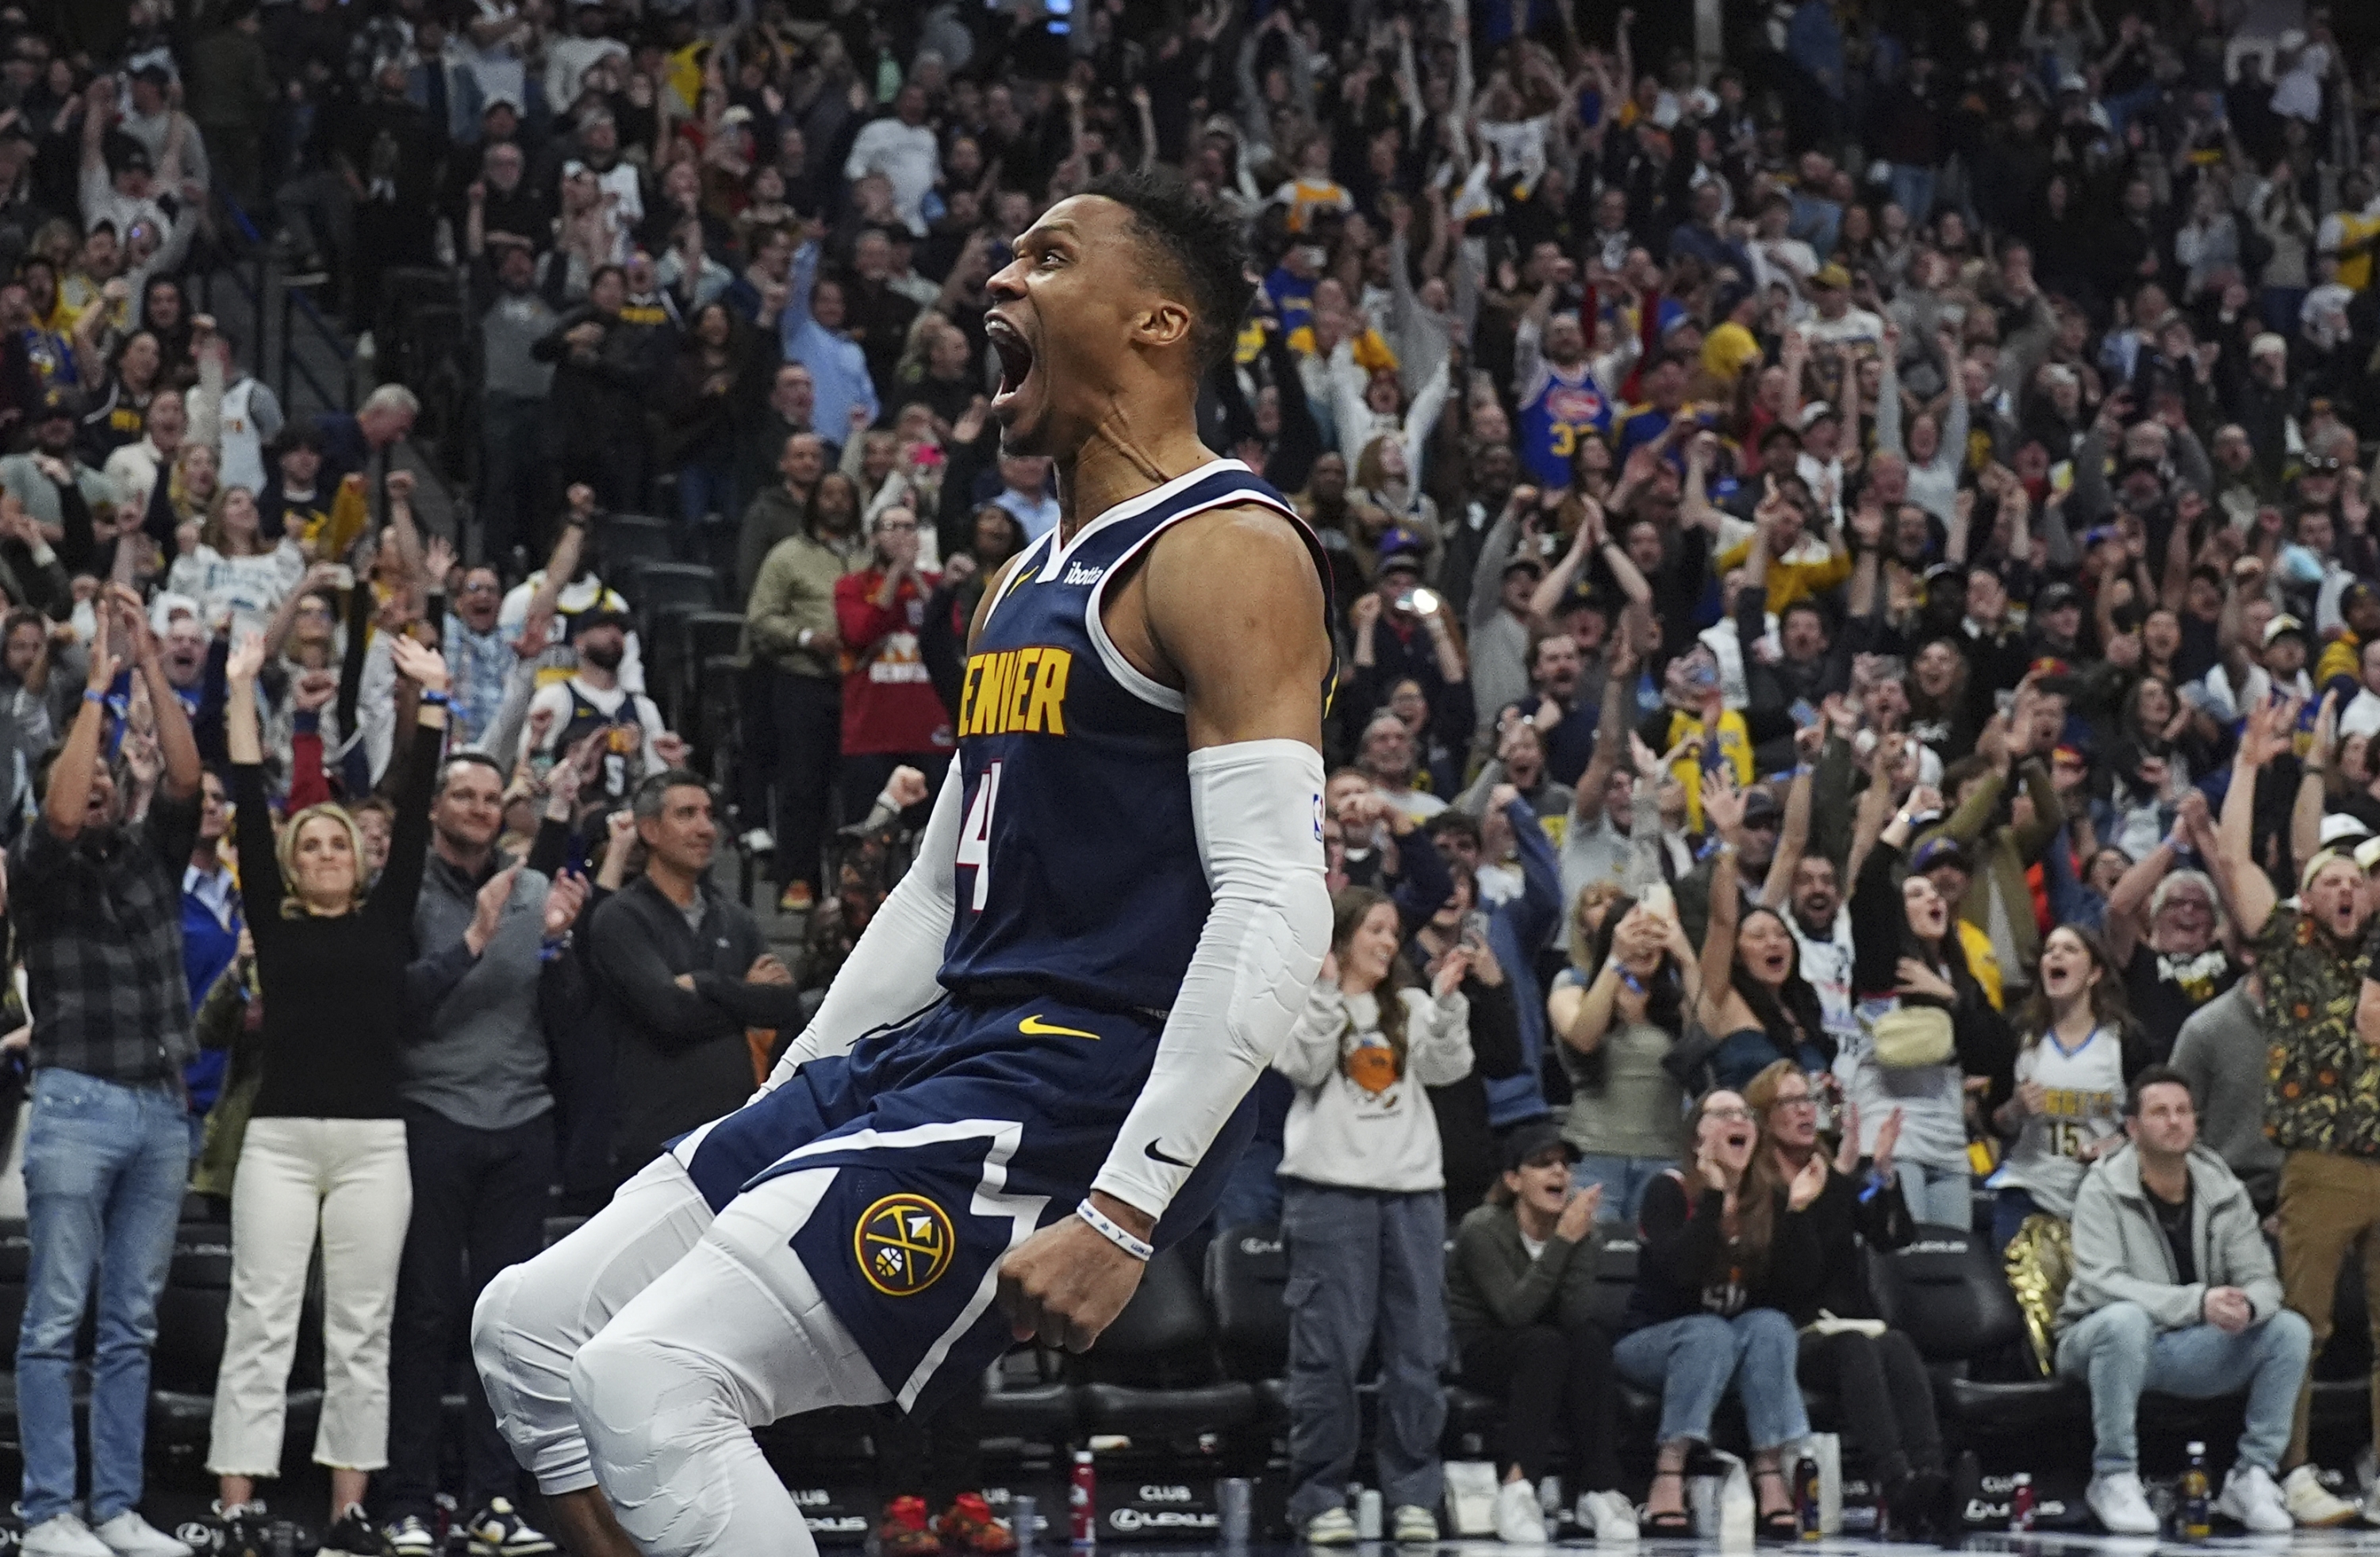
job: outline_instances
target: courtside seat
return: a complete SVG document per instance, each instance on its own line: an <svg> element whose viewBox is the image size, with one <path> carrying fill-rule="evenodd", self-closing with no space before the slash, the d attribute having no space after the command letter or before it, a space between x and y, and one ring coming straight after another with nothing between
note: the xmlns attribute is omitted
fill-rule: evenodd
<svg viewBox="0 0 2380 1557"><path fill-rule="evenodd" d="M1276 1425L1288 1421L1285 1377L1291 1321L1284 1296L1288 1276L1285 1249L1277 1225L1255 1224L1218 1231L1207 1248L1206 1291L1215 1317L1219 1345L1225 1370L1231 1377L1250 1382L1257 1390L1264 1419Z"/></svg>
<svg viewBox="0 0 2380 1557"><path fill-rule="evenodd" d="M148 1431L152 1445L171 1464L195 1464L202 1459L210 1438L214 1389L224 1350L232 1268L230 1227L222 1224L185 1223L178 1228L166 1282L157 1299L157 1336L152 1354ZM300 1312L285 1430L285 1456L309 1454L322 1406L321 1372L322 1336L320 1298L311 1281Z"/></svg>
<svg viewBox="0 0 2380 1557"><path fill-rule="evenodd" d="M1036 1347L1024 1347L1012 1352L990 1370L981 1408L982 1432L987 1439L1008 1439L1061 1448L1075 1439L1078 1420L1075 1393L1051 1358Z"/></svg>
<svg viewBox="0 0 2380 1557"><path fill-rule="evenodd" d="M1909 1334L1934 1377L1937 1406L1952 1437L2016 1435L2088 1420L2087 1392L2065 1380L1987 1376L1991 1363L2018 1355L2025 1334L2022 1316L1987 1238L1962 1228L1927 1225L1901 1249L1869 1261L1870 1290L1878 1318Z"/></svg>
<svg viewBox="0 0 2380 1557"><path fill-rule="evenodd" d="M1225 1376L1218 1353L1215 1329L1185 1253L1176 1247L1152 1258L1133 1298L1092 1351L1078 1360L1076 1400L1083 1426L1089 1431L1150 1439L1190 1438L1251 1424L1259 1415L1258 1393L1249 1382Z"/></svg>
<svg viewBox="0 0 2380 1557"><path fill-rule="evenodd" d="M1597 1266L1592 1319L1615 1344L1627 1331L1626 1314L1636 1280L1639 1245L1632 1237L1614 1237L1601 1243ZM1652 1445L1658 1433L1661 1397L1615 1375L1615 1430L1621 1445Z"/></svg>

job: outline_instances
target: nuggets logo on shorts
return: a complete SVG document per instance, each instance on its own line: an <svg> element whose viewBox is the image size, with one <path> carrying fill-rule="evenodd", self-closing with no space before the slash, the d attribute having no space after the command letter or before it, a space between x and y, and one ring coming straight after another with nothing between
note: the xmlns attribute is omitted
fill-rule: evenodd
<svg viewBox="0 0 2380 1557"><path fill-rule="evenodd" d="M879 1199L860 1215L855 1232L855 1253L862 1274L878 1292L890 1297L912 1297L929 1287L951 1264L955 1234L948 1214L932 1201L915 1193L897 1193Z"/></svg>

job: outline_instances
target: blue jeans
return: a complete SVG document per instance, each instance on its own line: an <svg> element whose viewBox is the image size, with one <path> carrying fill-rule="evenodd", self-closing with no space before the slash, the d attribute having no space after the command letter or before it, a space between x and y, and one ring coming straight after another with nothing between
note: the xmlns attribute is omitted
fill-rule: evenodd
<svg viewBox="0 0 2380 1557"><path fill-rule="evenodd" d="M1604 1200L1598 1209L1598 1221L1621 1224L1634 1227L1645 1191L1655 1177L1677 1165L1671 1159L1632 1157L1611 1154L1590 1154L1582 1156L1572 1168L1573 1186L1581 1190L1599 1185L1604 1189Z"/></svg>
<svg viewBox="0 0 2380 1557"><path fill-rule="evenodd" d="M1730 1321L1708 1313L1684 1316L1633 1332L1613 1346L1614 1363L1621 1374L1638 1387L1662 1393L1662 1412L1658 1442L1708 1442L1712 1417L1731 1382L1742 1405L1754 1449L1766 1451L1806 1436L1809 1429L1797 1377L1799 1340L1791 1318L1779 1310L1752 1308Z"/></svg>
<svg viewBox="0 0 2380 1557"><path fill-rule="evenodd" d="M1971 1170L1963 1161L1954 1165L1896 1159L1892 1165L1910 1213L1916 1223L1971 1229L1973 1222Z"/></svg>
<svg viewBox="0 0 2380 1557"><path fill-rule="evenodd" d="M1937 172L1929 165L1892 163L1890 167L1889 187L1893 201L1902 209L1912 226L1923 225L1929 218L1933 206Z"/></svg>
<svg viewBox="0 0 2380 1557"><path fill-rule="evenodd" d="M35 1073L24 1161L30 1251L26 1307L17 1353L20 1436L24 1446L23 1514L30 1528L70 1509L77 1486L77 1454L72 1397L76 1334L95 1281L98 1286L98 1326L91 1376L90 1521L101 1524L140 1502L156 1299L167 1274L189 1160L189 1133L179 1087L172 1083L123 1084L49 1067Z"/></svg>
<svg viewBox="0 0 2380 1557"><path fill-rule="evenodd" d="M739 517L732 512L735 465L731 455L710 461L692 461L677 469L675 488L681 517L689 535L707 520L733 522Z"/></svg>
<svg viewBox="0 0 2380 1557"><path fill-rule="evenodd" d="M2094 1473L2103 1475L2132 1471L2137 1462L2137 1406L2147 1388L2194 1400L2224 1396L2246 1389L2248 1395L2238 1460L2275 1473L2290 1438L2291 1419L2312 1351L2312 1328L2300 1314L2285 1310L2235 1335L2209 1322L2160 1333L2145 1308L2120 1300L2087 1315L2059 1336L2057 1351L2057 1370L2064 1377L2085 1380L2089 1385L2095 1440Z"/></svg>

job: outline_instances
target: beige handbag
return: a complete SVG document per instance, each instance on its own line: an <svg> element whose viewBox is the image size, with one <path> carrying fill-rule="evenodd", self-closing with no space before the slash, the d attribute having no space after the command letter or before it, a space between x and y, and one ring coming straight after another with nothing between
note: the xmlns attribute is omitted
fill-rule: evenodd
<svg viewBox="0 0 2380 1557"><path fill-rule="evenodd" d="M1887 1069L1900 1069L1942 1065L1950 1062L1956 1054L1950 1014L1945 1008L1930 1006L1914 1006L1903 1003L1874 1019L1870 1026L1876 1063Z"/></svg>

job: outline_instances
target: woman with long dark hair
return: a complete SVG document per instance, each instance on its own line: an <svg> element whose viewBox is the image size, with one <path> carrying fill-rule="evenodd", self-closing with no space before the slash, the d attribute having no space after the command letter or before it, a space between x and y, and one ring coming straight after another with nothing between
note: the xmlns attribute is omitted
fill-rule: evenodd
<svg viewBox="0 0 2380 1557"><path fill-rule="evenodd" d="M1472 1068L1467 1001L1460 990L1472 960L1461 947L1446 954L1428 990L1419 988L1400 955L1401 922L1395 902L1375 890L1350 887L1334 899L1332 945L1307 1004L1272 1064L1298 1089L1284 1128L1282 1231L1289 1265L1292 1523L1314 1544L1342 1544L1355 1538L1343 1499L1360 1440L1357 1387L1376 1342L1380 1382L1378 1469L1397 1542L1435 1542L1441 1479L1438 1445L1445 1411L1439 1378L1446 1346L1442 1155L1427 1089L1457 1081Z"/></svg>
<svg viewBox="0 0 2380 1557"><path fill-rule="evenodd" d="M1633 1223L1647 1186L1674 1164L1684 1145L1685 1094L1664 1062L1683 1034L1690 988L1699 990L1699 967L1673 915L1628 897L1591 903L1591 887L1572 914L1571 965L1558 974L1548 998L1548 1017L1573 1089L1561 1126L1564 1138L1579 1154L1573 1171L1578 1188L1601 1188L1606 1219Z"/></svg>
<svg viewBox="0 0 2380 1557"><path fill-rule="evenodd" d="M758 402L759 342L723 302L713 301L696 310L659 394L659 412L667 453L664 460L675 473L680 516L689 531L707 521L735 521L732 500L737 453L745 428L744 408Z"/></svg>
<svg viewBox="0 0 2380 1557"><path fill-rule="evenodd" d="M1993 1227L1996 1242L2004 1247L2035 1212L2070 1219L2076 1193L2092 1163L2124 1142L2123 1104L2129 1081L2149 1060L2127 1016L2123 975L2098 934L2066 923L2052 931L2044 947L2036 985L2020 1017L2014 1093L1994 1113L1995 1123L2012 1141L1990 1185L1996 1191Z"/></svg>
<svg viewBox="0 0 2380 1557"><path fill-rule="evenodd" d="M1694 1020L1718 1041L1709 1061L1713 1080L1719 1086L1740 1088L1779 1057L1791 1060L1807 1074L1818 1077L1830 1069L1837 1045L1826 1028L1816 991L1800 975L1797 941L1783 918L1768 907L1742 909L1738 889L1739 852L1746 801L1721 768L1706 780L1702 804L1718 839Z"/></svg>
<svg viewBox="0 0 2380 1557"><path fill-rule="evenodd" d="M1967 1079L2000 1077L2005 1066L2006 1031L1969 968L1950 905L1922 872L1901 876L1901 863L1920 813L1941 811L1939 793L1918 785L1887 823L1881 815L1893 803L1889 778L1901 738L1889 736L1879 743L1872 788L1862 807L1858 834L1876 838L1860 863L1850 903L1853 945L1852 996L1859 1023L1839 1067L1847 1098L1868 1137L1860 1142L1863 1154L1875 1155L1875 1131L1897 1108L1904 1120L1898 1144L1899 1179L1912 1212L1919 1222L1962 1227L1972 1221L1972 1170L1967 1150Z"/></svg>
<svg viewBox="0 0 2380 1557"><path fill-rule="evenodd" d="M1751 1442L1760 1530L1765 1539L1791 1539L1794 1500L1781 1463L1782 1452L1810 1430L1796 1377L1798 1342L1791 1313L1807 1304L1825 1279L1814 1226L1803 1213L1825 1187L1824 1164L1814 1162L1787 1184L1758 1145L1758 1123L1740 1092L1716 1088L1699 1100L1691 1120L1691 1143L1680 1165L1652 1183L1640 1219L1639 1275L1627 1310L1630 1330L1614 1347L1614 1362L1623 1378L1663 1397L1655 1468L1642 1527L1653 1536L1689 1535L1683 1472L1694 1447L1710 1442L1711 1419L1730 1387L1742 1400Z"/></svg>

